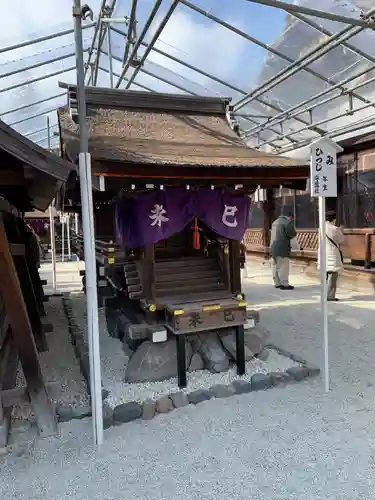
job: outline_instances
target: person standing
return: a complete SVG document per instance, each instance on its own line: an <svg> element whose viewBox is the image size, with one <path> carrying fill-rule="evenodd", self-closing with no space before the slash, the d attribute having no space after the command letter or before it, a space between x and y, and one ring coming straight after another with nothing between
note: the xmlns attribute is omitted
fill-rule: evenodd
<svg viewBox="0 0 375 500"><path fill-rule="evenodd" d="M270 248L272 260L272 267L274 286L282 290L294 290L293 286L289 284L289 271L290 263L289 259L291 250L291 242L296 236L293 213L289 213L288 215L281 215L273 222L271 230L271 237Z"/></svg>
<svg viewBox="0 0 375 500"><path fill-rule="evenodd" d="M326 263L327 295L327 301L339 301L336 297L337 284L339 272L343 267L343 256L340 247L344 241L343 227L336 227L336 215L334 211L327 211L326 216ZM320 269L320 248L319 246L318 261L318 269Z"/></svg>

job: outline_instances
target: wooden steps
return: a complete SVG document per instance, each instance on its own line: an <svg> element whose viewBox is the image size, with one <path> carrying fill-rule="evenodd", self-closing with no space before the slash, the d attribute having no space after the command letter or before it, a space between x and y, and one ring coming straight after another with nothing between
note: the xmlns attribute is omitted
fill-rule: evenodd
<svg viewBox="0 0 375 500"><path fill-rule="evenodd" d="M207 280L217 278L218 274L218 268L206 269L196 269L192 270L178 271L172 275L175 281L181 281L194 279L203 279ZM157 274L156 283L159 284L171 281L171 274L170 272L166 274L158 275Z"/></svg>
<svg viewBox="0 0 375 500"><path fill-rule="evenodd" d="M226 290L218 261L213 258L208 258L200 256L194 257L185 257L174 259L165 259L156 261L155 266L155 296L156 302L160 301L165 302L164 297L170 297L193 296L197 294L202 294L207 298L211 297L214 292L222 292ZM123 264L123 272L125 277L126 291L130 299L139 299L143 298L142 284L142 264L140 261L130 260Z"/></svg>
<svg viewBox="0 0 375 500"><path fill-rule="evenodd" d="M189 257L172 260L165 260L156 262L156 279L155 285L156 299L158 300L163 297L168 296L178 296L197 293L207 293L208 297L214 291L223 290L225 286L222 281L220 269L216 259L201 257Z"/></svg>

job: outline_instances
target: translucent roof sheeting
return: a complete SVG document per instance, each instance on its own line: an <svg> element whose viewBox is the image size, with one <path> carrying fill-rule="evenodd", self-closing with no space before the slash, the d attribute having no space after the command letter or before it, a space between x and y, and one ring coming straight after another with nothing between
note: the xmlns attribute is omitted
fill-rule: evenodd
<svg viewBox="0 0 375 500"><path fill-rule="evenodd" d="M119 87L157 92L187 93L194 95L216 95L231 98L243 138L253 147L281 153L294 152L314 139L327 134L337 137L343 133L361 133L361 128L370 125L375 115L375 44L374 24L366 28L362 14L375 6L371 0L303 0L299 1L257 0L180 0L165 24L164 19L176 3L172 0L90 0L89 5L95 15L93 21L84 21L84 39L85 61L92 63L87 67L86 84L103 86L117 85L125 64L126 73ZM12 0L14 24L5 15L0 21L1 36L0 57L0 118L43 147L58 145L58 136L56 108L66 103L66 94L57 82L75 83L75 52L71 0L36 1L26 6L24 0ZM139 68L130 62L130 56L142 64ZM110 17L111 23L98 23L103 17ZM323 13L342 16L334 20ZM139 47L135 55L134 43L139 40ZM49 122L50 142L48 138L47 117ZM154 10L155 15L151 21L150 15ZM163 22L165 28L157 30Z"/></svg>

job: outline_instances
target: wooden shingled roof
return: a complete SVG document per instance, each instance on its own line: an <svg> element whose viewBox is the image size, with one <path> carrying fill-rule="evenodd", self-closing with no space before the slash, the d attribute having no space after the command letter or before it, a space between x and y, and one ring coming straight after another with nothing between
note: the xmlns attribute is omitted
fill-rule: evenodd
<svg viewBox="0 0 375 500"><path fill-rule="evenodd" d="M68 161L62 159L58 156L39 146L19 133L2 121L0 119L0 151L12 158L21 166L31 168L36 174L27 180L26 191L30 202L30 206L45 211L60 188L67 180L72 171L76 171L76 167ZM1 167L5 170L9 170L11 162L9 164L5 161Z"/></svg>
<svg viewBox="0 0 375 500"><path fill-rule="evenodd" d="M32 141L25 137L9 126L4 122L0 120L0 149L6 152L21 162L42 172L58 180L65 182L71 171L75 170L75 166L51 152L41 147Z"/></svg>
<svg viewBox="0 0 375 500"><path fill-rule="evenodd" d="M228 115L230 99L176 95L102 88L86 88L87 112L87 119L89 130L89 150L94 160L161 166L227 167L231 168L282 167L297 167L306 168L306 163L284 157L259 152L246 146L231 127ZM76 86L68 86L68 106L59 109L58 113L62 142L71 161L75 161L78 151L79 128L78 130Z"/></svg>

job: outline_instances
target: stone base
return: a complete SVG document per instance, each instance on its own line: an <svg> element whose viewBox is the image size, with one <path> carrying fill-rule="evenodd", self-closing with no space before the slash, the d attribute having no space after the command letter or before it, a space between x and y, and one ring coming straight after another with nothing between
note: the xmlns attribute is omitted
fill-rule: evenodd
<svg viewBox="0 0 375 500"><path fill-rule="evenodd" d="M320 373L319 368L312 366L299 357L268 344L267 348L271 348L301 365L292 367L283 372L274 372L266 374L255 373L248 381L241 377L228 385L215 385L208 389L201 389L190 392L181 391L163 395L155 401L147 399L142 403L133 401L122 404L112 409L105 402L105 398L110 394L103 388L103 424L105 429L113 425L117 425L139 419L150 420L160 413L165 413L192 404L196 405L213 399L229 397L277 387L283 387L288 384L300 382L308 378L316 376ZM174 338L162 344L153 344L147 341L142 343L133 356L134 362L134 372L131 376L135 377L146 376L153 377L172 372L172 364L176 362L173 374L163 378L174 377L177 370L177 362L175 357L176 348ZM225 349L217 332L191 336L187 350L189 359L188 368L194 359L195 366L201 367L203 362L212 369L217 369L222 361L224 365L224 356L228 363L235 357L229 337L235 332L227 332L220 333L227 336L226 341L227 345ZM267 332L256 327L246 334L246 345L259 352L252 354L260 359L267 354L265 347L268 336ZM80 336L80 331L73 317L69 298L65 297L63 300L73 344L78 358L80 359L80 348L85 353ZM61 421L84 418L90 415L90 407L75 410L59 407L57 411ZM85 377L89 388L89 371L86 365L82 372ZM135 359L134 356L142 348ZM158 356L154 349L158 348ZM167 363L166 352L169 356Z"/></svg>
<svg viewBox="0 0 375 500"><path fill-rule="evenodd" d="M186 336L186 364L188 372L206 369L213 373L225 372L236 360L236 334L234 328L229 328L218 331L212 331ZM170 338L166 342L155 344L146 340L136 347L127 367L125 378L126 382L151 382L163 380L177 376L177 355L175 338ZM250 330L245 330L245 360L249 361L255 356L261 358L268 356L264 349L269 336L268 332L257 325Z"/></svg>

